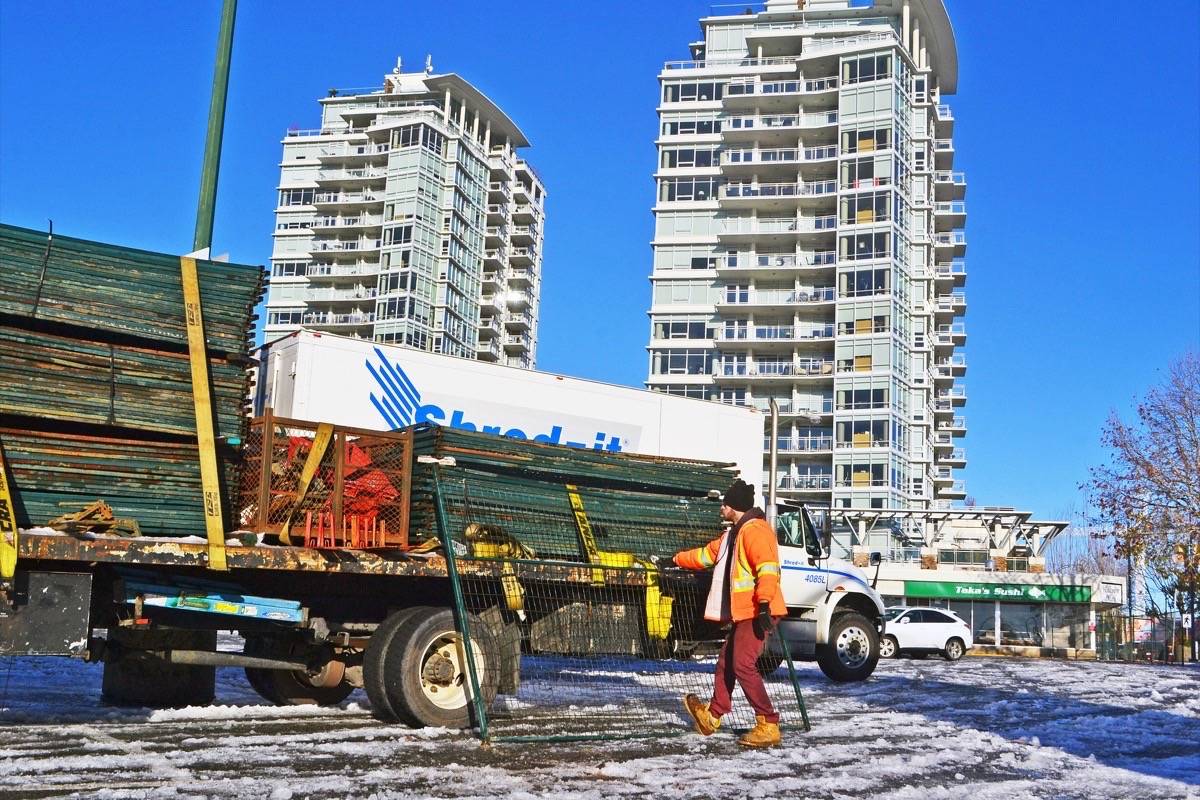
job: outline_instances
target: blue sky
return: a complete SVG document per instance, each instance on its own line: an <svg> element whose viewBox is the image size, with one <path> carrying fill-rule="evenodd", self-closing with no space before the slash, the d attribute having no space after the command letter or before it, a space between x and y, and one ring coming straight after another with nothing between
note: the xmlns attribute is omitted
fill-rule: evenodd
<svg viewBox="0 0 1200 800"><path fill-rule="evenodd" d="M1200 33L1195 0L1158 0L1152 3L985 3L951 0L960 64L959 95L947 98L955 112L956 166L968 174L968 262L967 488L978 503L1016 506L1054 517L1081 505L1076 486L1102 457L1098 434L1110 408L1130 413L1134 398L1159 379L1170 360L1200 345ZM460 72L509 112L535 145L528 153L549 191L539 361L542 369L632 385L645 380L658 69L664 60L685 58L709 3L688 1L592 4L539 0L508 4L445 0L423 4L242 0L237 23L213 247L239 262L264 263L269 259L282 135L290 126L316 127L319 98L331 87L373 87L401 55L412 70L431 52L436 72ZM220 2L56 2L7 0L0 4L0 221L42 228L51 217L61 233L178 253L191 247Z"/></svg>

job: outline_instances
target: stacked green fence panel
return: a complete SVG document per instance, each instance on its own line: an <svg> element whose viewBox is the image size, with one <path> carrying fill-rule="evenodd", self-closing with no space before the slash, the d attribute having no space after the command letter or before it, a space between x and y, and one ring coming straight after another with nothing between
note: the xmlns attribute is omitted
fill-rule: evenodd
<svg viewBox="0 0 1200 800"><path fill-rule="evenodd" d="M0 441L11 470L20 526L35 526L101 498L120 516L136 519L144 533L158 535L205 534L196 432L179 257L0 224ZM246 435L249 355L256 306L264 292L265 272L259 267L197 259L209 369L209 384L227 522L236 523L229 515L231 490L236 484L236 443Z"/></svg>

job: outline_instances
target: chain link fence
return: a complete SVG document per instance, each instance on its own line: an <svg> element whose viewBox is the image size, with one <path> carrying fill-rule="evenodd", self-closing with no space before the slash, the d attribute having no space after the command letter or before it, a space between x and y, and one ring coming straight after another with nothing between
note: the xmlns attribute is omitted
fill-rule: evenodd
<svg viewBox="0 0 1200 800"><path fill-rule="evenodd" d="M475 728L483 740L501 742L625 739L677 735L693 730L682 700L690 692L706 700L711 695L716 654L726 632L701 618L709 577L672 568L662 570L632 551L601 550L584 542L591 527L588 505L572 487L560 487L557 506L531 510L529 501L495 490L451 480L446 487L435 477L434 503L451 576L459 633L472 644L464 648L472 690ZM765 657L759 664L784 729L807 729L809 723L792 661ZM738 687L732 711L723 718L722 731L738 732L755 726L754 713ZM509 532L509 524L546 531L542 539L531 538L543 551L558 550L549 560ZM628 540L641 551L657 549L652 542ZM563 556L569 541L577 542L575 558Z"/></svg>

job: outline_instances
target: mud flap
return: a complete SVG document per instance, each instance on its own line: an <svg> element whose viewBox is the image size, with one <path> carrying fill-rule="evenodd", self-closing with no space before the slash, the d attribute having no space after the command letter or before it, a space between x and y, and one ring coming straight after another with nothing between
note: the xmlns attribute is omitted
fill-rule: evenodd
<svg viewBox="0 0 1200 800"><path fill-rule="evenodd" d="M9 592L0 592L0 655L81 656L86 653L90 617L92 578L91 573L51 572L17 570L13 579L13 589Z"/></svg>

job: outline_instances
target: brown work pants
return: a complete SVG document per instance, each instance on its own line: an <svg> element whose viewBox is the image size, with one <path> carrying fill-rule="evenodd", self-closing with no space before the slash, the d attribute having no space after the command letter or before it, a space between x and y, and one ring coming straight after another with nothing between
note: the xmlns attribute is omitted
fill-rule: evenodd
<svg viewBox="0 0 1200 800"><path fill-rule="evenodd" d="M752 619L735 623L724 643L716 665L714 692L708 711L716 716L722 716L731 710L731 698L736 680L757 715L765 717L768 722L779 722L779 716L773 707L756 664L764 646L766 638Z"/></svg>

